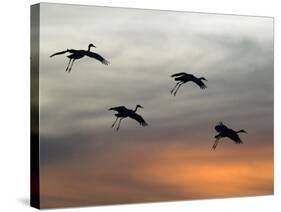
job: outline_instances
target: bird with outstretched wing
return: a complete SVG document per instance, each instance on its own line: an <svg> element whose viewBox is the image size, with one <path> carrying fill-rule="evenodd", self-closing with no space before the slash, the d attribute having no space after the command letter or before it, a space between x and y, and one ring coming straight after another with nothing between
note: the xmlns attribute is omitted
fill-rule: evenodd
<svg viewBox="0 0 281 212"><path fill-rule="evenodd" d="M103 64L105 65L109 65L109 61L104 58L100 55L96 53L90 51L91 47L95 47L96 48L93 44L89 44L88 49L89 50L84 50L66 49L68 50L58 52L51 55L50 56L51 58L55 56L60 55L67 53L70 53L70 55L66 56L70 59L69 60L67 67L65 71L70 72L72 68L74 61L82 58L85 56L92 58L93 58L99 61Z"/></svg>
<svg viewBox="0 0 281 212"><path fill-rule="evenodd" d="M125 108L127 107L121 106L113 107L109 109L117 112L118 113L114 114L116 116L116 120L114 122L111 127L114 127L118 120L119 118L119 121L116 129L118 132L121 122L123 119L128 117L135 120L136 121L142 126L146 126L148 125L144 119L138 114L136 112L138 108L144 108L140 105L136 105L135 109L133 110Z"/></svg>
<svg viewBox="0 0 281 212"><path fill-rule="evenodd" d="M204 84L203 80L208 81L203 77L198 78L191 74L188 74L184 72L179 72L181 73L178 73L171 75L172 79L173 77L176 82L177 80L177 83L173 88L171 91L171 94L176 95L180 87L184 84L188 82L192 82L196 84L202 89L206 89L208 87Z"/></svg>

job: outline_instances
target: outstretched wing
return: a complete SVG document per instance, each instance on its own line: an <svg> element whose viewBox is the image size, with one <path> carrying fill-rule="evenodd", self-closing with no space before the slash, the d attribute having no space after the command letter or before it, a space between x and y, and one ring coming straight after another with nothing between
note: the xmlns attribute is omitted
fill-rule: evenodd
<svg viewBox="0 0 281 212"><path fill-rule="evenodd" d="M243 143L238 134L238 133L231 129L229 129L228 132L228 137L236 143L238 144L242 144Z"/></svg>
<svg viewBox="0 0 281 212"><path fill-rule="evenodd" d="M88 51L87 50L86 55L89 57L94 58L99 61L103 64L105 65L109 65L111 63L108 61L100 55L96 53Z"/></svg>
<svg viewBox="0 0 281 212"><path fill-rule="evenodd" d="M67 50L55 53L50 56L51 57L58 55L64 54L68 52L69 52L68 48Z"/></svg>
<svg viewBox="0 0 281 212"><path fill-rule="evenodd" d="M144 119L139 115L135 113L133 113L129 115L129 117L137 121L140 125L145 126L147 126L148 125Z"/></svg>
<svg viewBox="0 0 281 212"><path fill-rule="evenodd" d="M75 53L81 51L85 51L83 50L79 50L71 49L67 49L67 50L55 53L50 56L51 57L58 55L64 54L67 53Z"/></svg>
<svg viewBox="0 0 281 212"><path fill-rule="evenodd" d="M192 81L196 84L202 89L206 89L207 87L203 82L203 81L195 77L194 78Z"/></svg>
<svg viewBox="0 0 281 212"><path fill-rule="evenodd" d="M119 106L115 107L109 108L109 110L113 110L118 112L119 113L124 113L128 111L128 109L126 107L122 106Z"/></svg>
<svg viewBox="0 0 281 212"><path fill-rule="evenodd" d="M179 72L181 73L178 73L171 75L171 77L184 76L190 75L184 72Z"/></svg>

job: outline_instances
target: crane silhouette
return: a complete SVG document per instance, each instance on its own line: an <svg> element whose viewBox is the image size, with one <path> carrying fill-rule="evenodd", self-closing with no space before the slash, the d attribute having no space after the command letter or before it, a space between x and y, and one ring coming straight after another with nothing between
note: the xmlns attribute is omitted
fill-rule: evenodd
<svg viewBox="0 0 281 212"><path fill-rule="evenodd" d="M198 85L201 89L206 89L207 87L203 82L203 80L207 81L204 77L198 78L191 74L188 74L184 72L179 72L181 73L178 73L171 75L172 79L174 76L174 80L179 82L175 85L171 91L171 94L174 94L174 96L176 95L180 87L184 84L191 81Z"/></svg>
<svg viewBox="0 0 281 212"><path fill-rule="evenodd" d="M219 139L227 137L228 138L235 142L237 144L241 144L243 143L238 134L239 133L248 133L244 130L234 131L234 130L229 128L226 126L221 122L216 126L215 125L215 129L219 134L215 136L216 139L214 145L211 147L214 149L216 149L217 145L218 145Z"/></svg>
<svg viewBox="0 0 281 212"><path fill-rule="evenodd" d="M50 56L51 57L67 53L69 53L71 54L67 56L69 59L69 61L65 71L68 72L66 71L70 72L72 68L73 64L75 60L83 58L85 56L89 56L87 57L93 58L101 62L102 64L107 65L109 64L109 61L108 61L100 55L96 53L90 51L91 47L97 48L91 43L90 43L87 50L83 50L67 49L67 50L55 53Z"/></svg>
<svg viewBox="0 0 281 212"><path fill-rule="evenodd" d="M140 105L136 105L135 110L127 109L126 107L122 106L113 107L108 110L111 110L119 112L115 114L116 118L116 119L112 125L111 127L113 128L115 125L118 119L119 119L118 125L116 129L118 131L120 127L120 124L123 119L128 117L135 120L142 126L146 126L148 125L144 119L139 115L136 112L138 108L144 108Z"/></svg>

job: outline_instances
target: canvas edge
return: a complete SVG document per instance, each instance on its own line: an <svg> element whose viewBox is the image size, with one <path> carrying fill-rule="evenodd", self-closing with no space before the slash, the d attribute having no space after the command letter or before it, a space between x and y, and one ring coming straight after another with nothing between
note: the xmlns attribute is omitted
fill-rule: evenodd
<svg viewBox="0 0 281 212"><path fill-rule="evenodd" d="M73 3L53 2L42 2L38 4L45 5L54 5L73 6L92 7L107 8L126 9L145 10L156 11L171 12L182 13L201 14L213 15L226 16L224 15L231 16L251 17L254 18L264 18L275 19L275 17L274 16L264 15L260 15L252 14L252 15L233 13L216 12L198 11L183 10L177 9L165 9L149 8L139 7L123 6L105 5L93 4Z"/></svg>
<svg viewBox="0 0 281 212"><path fill-rule="evenodd" d="M30 55L30 79L31 77L30 84L30 125L31 123L30 130L30 206L40 209L40 196L39 167L40 163L39 152L39 46L40 36L39 38L40 32L40 4L34 4L36 5L31 5L30 10Z"/></svg>

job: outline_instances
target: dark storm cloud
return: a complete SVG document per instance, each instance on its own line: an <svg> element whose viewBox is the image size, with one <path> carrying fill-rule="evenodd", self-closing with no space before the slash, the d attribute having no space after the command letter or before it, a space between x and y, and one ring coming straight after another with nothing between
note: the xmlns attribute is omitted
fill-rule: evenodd
<svg viewBox="0 0 281 212"><path fill-rule="evenodd" d="M94 143L93 135L78 134L73 133L65 136L59 135L61 136L50 136L42 134L40 136L40 161L42 165L55 163L66 161L71 161L81 157L81 152L85 151L89 145L93 145Z"/></svg>

